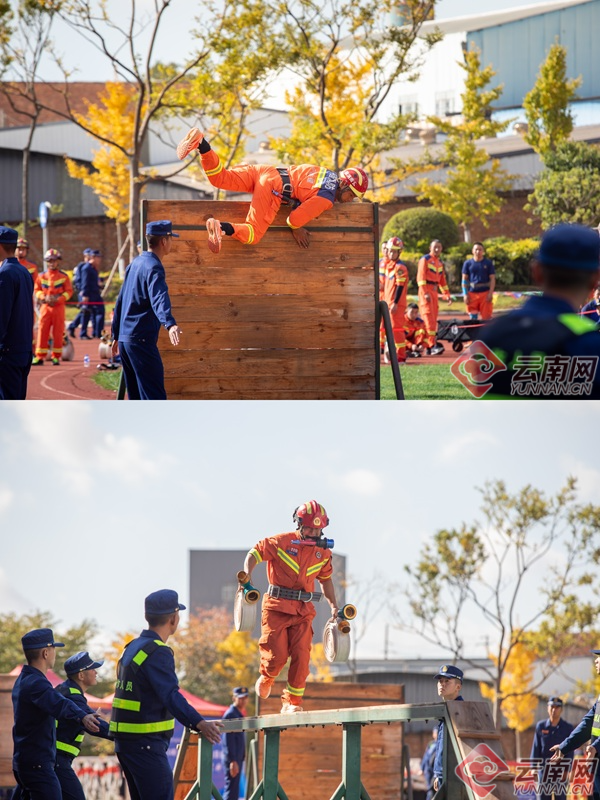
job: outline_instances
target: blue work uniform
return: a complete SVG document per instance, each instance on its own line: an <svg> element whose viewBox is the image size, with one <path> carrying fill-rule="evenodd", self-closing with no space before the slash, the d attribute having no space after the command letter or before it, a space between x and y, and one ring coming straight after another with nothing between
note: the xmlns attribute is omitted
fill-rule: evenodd
<svg viewBox="0 0 600 800"><path fill-rule="evenodd" d="M14 744L13 759L13 770L17 783L24 795L32 800L62 800L61 787L55 771L56 749L56 719L72 720L79 723L89 712L57 693L44 674L39 669L25 664L12 689L12 700L14 713L13 740Z"/></svg>
<svg viewBox="0 0 600 800"><path fill-rule="evenodd" d="M56 728L56 765L55 770L61 786L63 800L85 800L85 795L80 782L72 766L73 759L79 754L84 735L85 728L76 720L58 720ZM56 692L69 699L88 714L96 713L89 706L81 689L73 679L68 679L56 687ZM99 732L91 734L105 739L112 738L109 734L109 727L106 721L98 719Z"/></svg>
<svg viewBox="0 0 600 800"><path fill-rule="evenodd" d="M445 722L442 718L438 724L438 734L435 746L435 753L433 771L434 778L438 778L440 785L443 781L443 752L444 742ZM464 701L464 697L460 696L454 698L458 701Z"/></svg>
<svg viewBox="0 0 600 800"><path fill-rule="evenodd" d="M432 740L427 747L421 761L421 769L427 789L426 800L432 800L435 793L433 787L434 771L434 762L436 750L436 744L437 740Z"/></svg>
<svg viewBox="0 0 600 800"><path fill-rule="evenodd" d="M27 269L21 265L16 257L9 257L0 264L0 400L22 400L26 398L27 380L32 361L33 313L33 279Z"/></svg>
<svg viewBox="0 0 600 800"><path fill-rule="evenodd" d="M499 318L482 328L480 338L507 367L489 375L487 379L493 386L485 399L511 397L511 382L526 381L533 386L539 383L559 387L586 384L591 387L589 393L576 394L572 387L567 395L564 390L537 394L533 393L526 396L542 399L600 399L600 335L595 325L575 312L568 302L560 298L544 295L530 297L521 308Z"/></svg>
<svg viewBox="0 0 600 800"><path fill-rule="evenodd" d="M164 370L157 343L161 325L168 329L176 323L171 311L171 303L166 282L164 268L159 258L150 251L144 251L129 264L114 310L112 328L112 338L118 341L129 399L167 399L164 384Z"/></svg>
<svg viewBox="0 0 600 800"><path fill-rule="evenodd" d="M80 269L79 278L81 290L81 298L86 297L89 303L83 303L81 312L82 316L81 324L82 328L81 335L83 335L87 330L89 320L92 319L92 328L93 336L97 338L101 337L104 325L105 313L105 309L101 294L99 276L98 272L94 265L90 262L85 262Z"/></svg>
<svg viewBox="0 0 600 800"><path fill-rule="evenodd" d="M183 725L195 730L203 718L181 695L175 669L173 652L152 630L146 630L126 646L117 668L117 680L110 724L110 730L115 742L115 750L128 784L131 800L173 800L173 777L166 753L174 728L174 717Z"/></svg>
<svg viewBox="0 0 600 800"><path fill-rule="evenodd" d="M484 257L480 262L472 258L465 261L462 268L462 284L468 291L476 293L488 292L490 288L490 276L495 274L495 269L492 261L488 258Z"/></svg>
<svg viewBox="0 0 600 800"><path fill-rule="evenodd" d="M553 753L550 748L561 743L573 730L573 726L561 718L556 726L551 725L550 718L537 722L535 730L534 739L532 744L531 755L531 759L541 759L544 763L552 757ZM565 793L555 794L555 800L564 800ZM546 794L539 794L540 800L551 800L550 796ZM540 780L543 780L543 770L539 774Z"/></svg>
<svg viewBox="0 0 600 800"><path fill-rule="evenodd" d="M600 306L595 300L591 300L591 301L584 305L581 310L581 314L585 316L588 320L598 325L600 324Z"/></svg>
<svg viewBox="0 0 600 800"><path fill-rule="evenodd" d="M223 735L223 746L222 755L225 777L225 782L223 794L223 800L238 800L239 796L239 788L243 764L245 757L245 736L243 732L229 732ZM223 719L238 719L243 717L243 715L236 706L232 704L223 715ZM239 766L239 773L234 777L230 774L230 762L236 762Z"/></svg>
<svg viewBox="0 0 600 800"><path fill-rule="evenodd" d="M595 748L598 755L600 756L600 719L594 720L597 712L600 718L600 695L595 703L576 727L563 741L559 743L559 749L565 755L569 754L583 745L591 739L591 745ZM595 774L593 796L594 800L600 800L600 769L597 769Z"/></svg>

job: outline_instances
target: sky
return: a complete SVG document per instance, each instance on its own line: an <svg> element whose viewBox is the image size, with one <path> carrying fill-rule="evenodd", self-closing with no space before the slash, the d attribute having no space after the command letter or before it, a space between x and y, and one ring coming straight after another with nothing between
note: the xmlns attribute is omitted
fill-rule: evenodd
<svg viewBox="0 0 600 800"><path fill-rule="evenodd" d="M356 591L374 581L382 586L383 611L369 621L368 631L358 644L358 657L383 658L386 625L391 625L384 587L394 580L405 586L404 565L415 563L419 552L438 529L480 519L478 490L487 480L501 478L513 492L529 483L552 494L570 474L578 476L581 501L598 501L600 466L592 436L600 421L600 404L534 401L525 403L463 402L206 402L172 403L110 403L90 402L2 403L0 412L0 613L49 611L57 621L57 631L93 618L107 643L114 634L143 629L143 597L159 588L175 588L186 605L189 595L189 551L193 549L248 549L265 536L292 530L292 510L310 498L324 504L332 522L325 533L335 541L335 551L347 556L347 569ZM389 626L389 658L445 657L444 652ZM469 655L484 655L485 628L475 622L464 631ZM399 612L408 619L407 601L398 599ZM531 590L543 574L544 564L531 579ZM362 608L349 588L346 600Z"/></svg>

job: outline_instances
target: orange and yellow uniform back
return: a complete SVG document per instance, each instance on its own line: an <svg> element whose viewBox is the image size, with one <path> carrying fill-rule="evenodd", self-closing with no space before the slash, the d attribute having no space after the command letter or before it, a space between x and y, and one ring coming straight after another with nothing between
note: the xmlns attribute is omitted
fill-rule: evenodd
<svg viewBox="0 0 600 800"><path fill-rule="evenodd" d="M386 258L382 268L381 261L379 274L380 280L380 296L387 304L389 308L398 360L405 361L404 316L406 308L409 276L407 266L402 262ZM384 343L385 337L383 320L380 329L380 343ZM394 303L396 307L392 310Z"/></svg>
<svg viewBox="0 0 600 800"><path fill-rule="evenodd" d="M234 232L233 238L245 244L256 244L262 238L273 221L281 205L281 200L272 190L282 193L282 178L274 166L242 164L228 169L224 166L216 152L211 149L201 155L202 165L208 179L213 186L226 190L252 194L250 207L244 224L233 223ZM289 213L287 224L294 229L302 227L333 206L338 185L337 174L323 167L307 165L287 167L292 189L292 197L299 201L300 205Z"/></svg>
<svg viewBox="0 0 600 800"><path fill-rule="evenodd" d="M418 262L417 277L419 312L426 325L426 346L431 347L435 344L438 318L438 288L446 300L450 296L442 260L430 254L423 256Z"/></svg>
<svg viewBox="0 0 600 800"><path fill-rule="evenodd" d="M51 329L53 341L52 357L59 359L62 351L65 323L65 305L72 295L72 285L69 276L64 272L58 269L49 269L45 272L38 275L35 281L34 296L40 301L48 297L54 298L54 306L47 302L43 302L40 307L37 343L35 354L36 358L46 359L48 351L48 345Z"/></svg>
<svg viewBox="0 0 600 800"><path fill-rule="evenodd" d="M265 594L262 605L261 636L259 640L261 675L273 678L278 676L290 656L287 687L282 696L283 702L300 705L304 694L309 668L313 632L311 622L317 613L312 602L276 598ZM313 593L315 577L321 582L331 580L333 569L331 551L311 544L295 543L300 540L299 531L275 535L261 540L250 552L258 563L266 561L268 581L271 585Z"/></svg>

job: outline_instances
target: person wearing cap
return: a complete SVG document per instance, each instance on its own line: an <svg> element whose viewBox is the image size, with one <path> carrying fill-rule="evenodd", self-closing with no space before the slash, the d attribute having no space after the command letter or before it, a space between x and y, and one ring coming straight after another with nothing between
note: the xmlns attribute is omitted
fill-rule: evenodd
<svg viewBox="0 0 600 800"><path fill-rule="evenodd" d="M600 758L600 694L596 701L581 721L563 741L550 747L552 754L551 761L558 761L587 743L589 743L585 749L586 758L596 760ZM593 800L600 800L600 769L597 768L594 775ZM595 655L594 665L597 675L600 675L600 649L590 651Z"/></svg>
<svg viewBox="0 0 600 800"><path fill-rule="evenodd" d="M115 742L115 751L124 773L132 800L173 800L173 776L167 757L167 749L174 730L175 718L184 726L197 731L214 745L220 741L221 721L206 721L185 699L179 689L173 653L166 641L176 632L180 619L179 611L186 608L179 601L177 592L164 588L149 595L145 598L145 617L149 627L126 645L117 665L117 678L109 728Z"/></svg>
<svg viewBox="0 0 600 800"><path fill-rule="evenodd" d="M62 800L61 786L55 771L56 749L56 720L69 720L81 723L90 733L99 733L100 726L96 715L55 691L45 673L55 665L56 649L65 645L54 640L53 630L47 628L29 631L21 639L23 650L27 661L16 681L12 691L12 699L14 715L13 738L13 772L22 795L33 800Z"/></svg>
<svg viewBox="0 0 600 800"><path fill-rule="evenodd" d="M0 225L0 400L24 400L26 396L28 375L31 367L32 355L33 305L32 301L33 279L25 267L21 265L15 255L18 236L17 231Z"/></svg>
<svg viewBox="0 0 600 800"><path fill-rule="evenodd" d="M222 798L226 800L238 800L240 782L243 764L245 757L245 736L243 731L227 732L223 737L222 759L225 776L225 783ZM247 687L235 687L232 693L233 701L224 714L222 719L239 719L243 717L249 693Z"/></svg>
<svg viewBox="0 0 600 800"><path fill-rule="evenodd" d="M80 276L82 315L80 338L101 338L105 317L105 308L101 293L101 280L99 274L102 258L101 250L89 250L88 261L82 266ZM87 335L88 324L91 317L92 323L92 337Z"/></svg>
<svg viewBox="0 0 600 800"><path fill-rule="evenodd" d="M409 277L407 265L399 259L404 245L400 237L394 236L388 240L386 249L387 255L382 270L381 263L379 272L380 292L380 299L387 303L391 320L398 363L404 363L406 359L406 350L403 321L406 308ZM385 327L382 319L380 330L380 347L385 343Z"/></svg>
<svg viewBox="0 0 600 800"><path fill-rule="evenodd" d="M489 373L485 380L493 385L486 398L498 399L520 396L518 392L539 381L541 386L546 385L544 392L528 395L543 399L600 399L600 339L596 325L578 314L579 309L600 279L600 239L595 231L578 224L560 224L545 232L532 267L533 277L542 290L542 295L529 297L522 307L499 318L482 328L480 338L504 365ZM578 388L583 382L585 390Z"/></svg>
<svg viewBox="0 0 600 800"><path fill-rule="evenodd" d="M41 305L40 311L36 349L32 365L43 365L48 353L50 336L52 339L52 364L56 366L60 364L65 328L65 313L66 303L72 295L72 284L68 274L59 268L59 262L62 258L60 252L54 248L49 248L45 254L44 259L47 264L47 270L36 278L35 287L35 296Z"/></svg>
<svg viewBox="0 0 600 800"><path fill-rule="evenodd" d="M92 252L91 248L85 248L83 252L83 259L74 267L72 275L72 283L74 290L78 293L79 307L78 313L67 327L68 332L71 338L76 338L76 329L82 325L83 317L82 300L81 281L82 269L87 264ZM85 327L80 333L80 338L91 338L87 336L87 322Z"/></svg>
<svg viewBox="0 0 600 800"><path fill-rule="evenodd" d="M85 795L80 782L72 766L73 759L79 754L84 735L84 728L79 721L69 720L59 720L57 724L56 737L56 771L61 787L63 800L85 800ZM56 691L64 697L71 699L74 703L87 712L93 714L93 709L89 706L84 693L97 683L97 669L103 665L104 660L94 661L87 651L80 651L66 660L63 666L68 679L56 687ZM93 735L109 740L109 727L106 721L98 719L99 731Z"/></svg>
<svg viewBox="0 0 600 800"><path fill-rule="evenodd" d="M561 718L563 707L563 700L557 696L551 696L548 700L548 718L541 720L536 724L534 737L531 752L531 759L541 759L542 767L552 756L552 747L561 743L573 730L573 726ZM551 800L550 795L540 792L537 796L542 800ZM565 793L554 794L555 800L564 800ZM539 773L539 779L543 782L543 768ZM568 761L572 759L567 756Z"/></svg>
<svg viewBox="0 0 600 800"><path fill-rule="evenodd" d="M157 344L161 325L167 330L172 345L178 346L182 332L173 316L162 259L171 252L172 238L179 235L172 232L172 223L168 220L148 222L146 229L148 249L136 257L127 268L123 284L115 305L112 326L112 357L120 353L127 391L130 400L166 399L164 380L164 370Z"/></svg>
<svg viewBox="0 0 600 800"><path fill-rule="evenodd" d="M19 237L17 241L16 254L19 263L27 269L31 276L34 282L38 272L37 265L28 260L28 254L30 247L28 242L25 238Z"/></svg>
<svg viewBox="0 0 600 800"><path fill-rule="evenodd" d="M455 700L460 701L465 700L461 695L463 676L463 672L457 667L453 665L447 664L442 666L434 677L437 681L437 687L438 695L446 702ZM433 784L434 791L437 792L443 783L444 753L444 746L445 724L442 718L438 724L438 731L436 743L433 772L434 775Z"/></svg>

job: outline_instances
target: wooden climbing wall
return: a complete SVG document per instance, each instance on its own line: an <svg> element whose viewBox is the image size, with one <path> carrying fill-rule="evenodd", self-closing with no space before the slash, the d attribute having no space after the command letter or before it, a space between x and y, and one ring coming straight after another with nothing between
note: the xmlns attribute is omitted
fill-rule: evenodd
<svg viewBox="0 0 600 800"><path fill-rule="evenodd" d="M243 202L146 200L142 205L142 230L148 220L170 219L181 239L175 239L171 254L164 261L174 315L184 334L178 348L172 347L163 328L158 342L165 368L165 384L169 399L375 399L379 397L378 291L378 206L362 202L338 205L310 224L311 242L307 251L298 247L285 223L287 211L280 211L273 225L257 245L245 246L225 236L221 253L214 256L208 249L205 221L210 215L229 222L243 222L249 206Z"/></svg>

